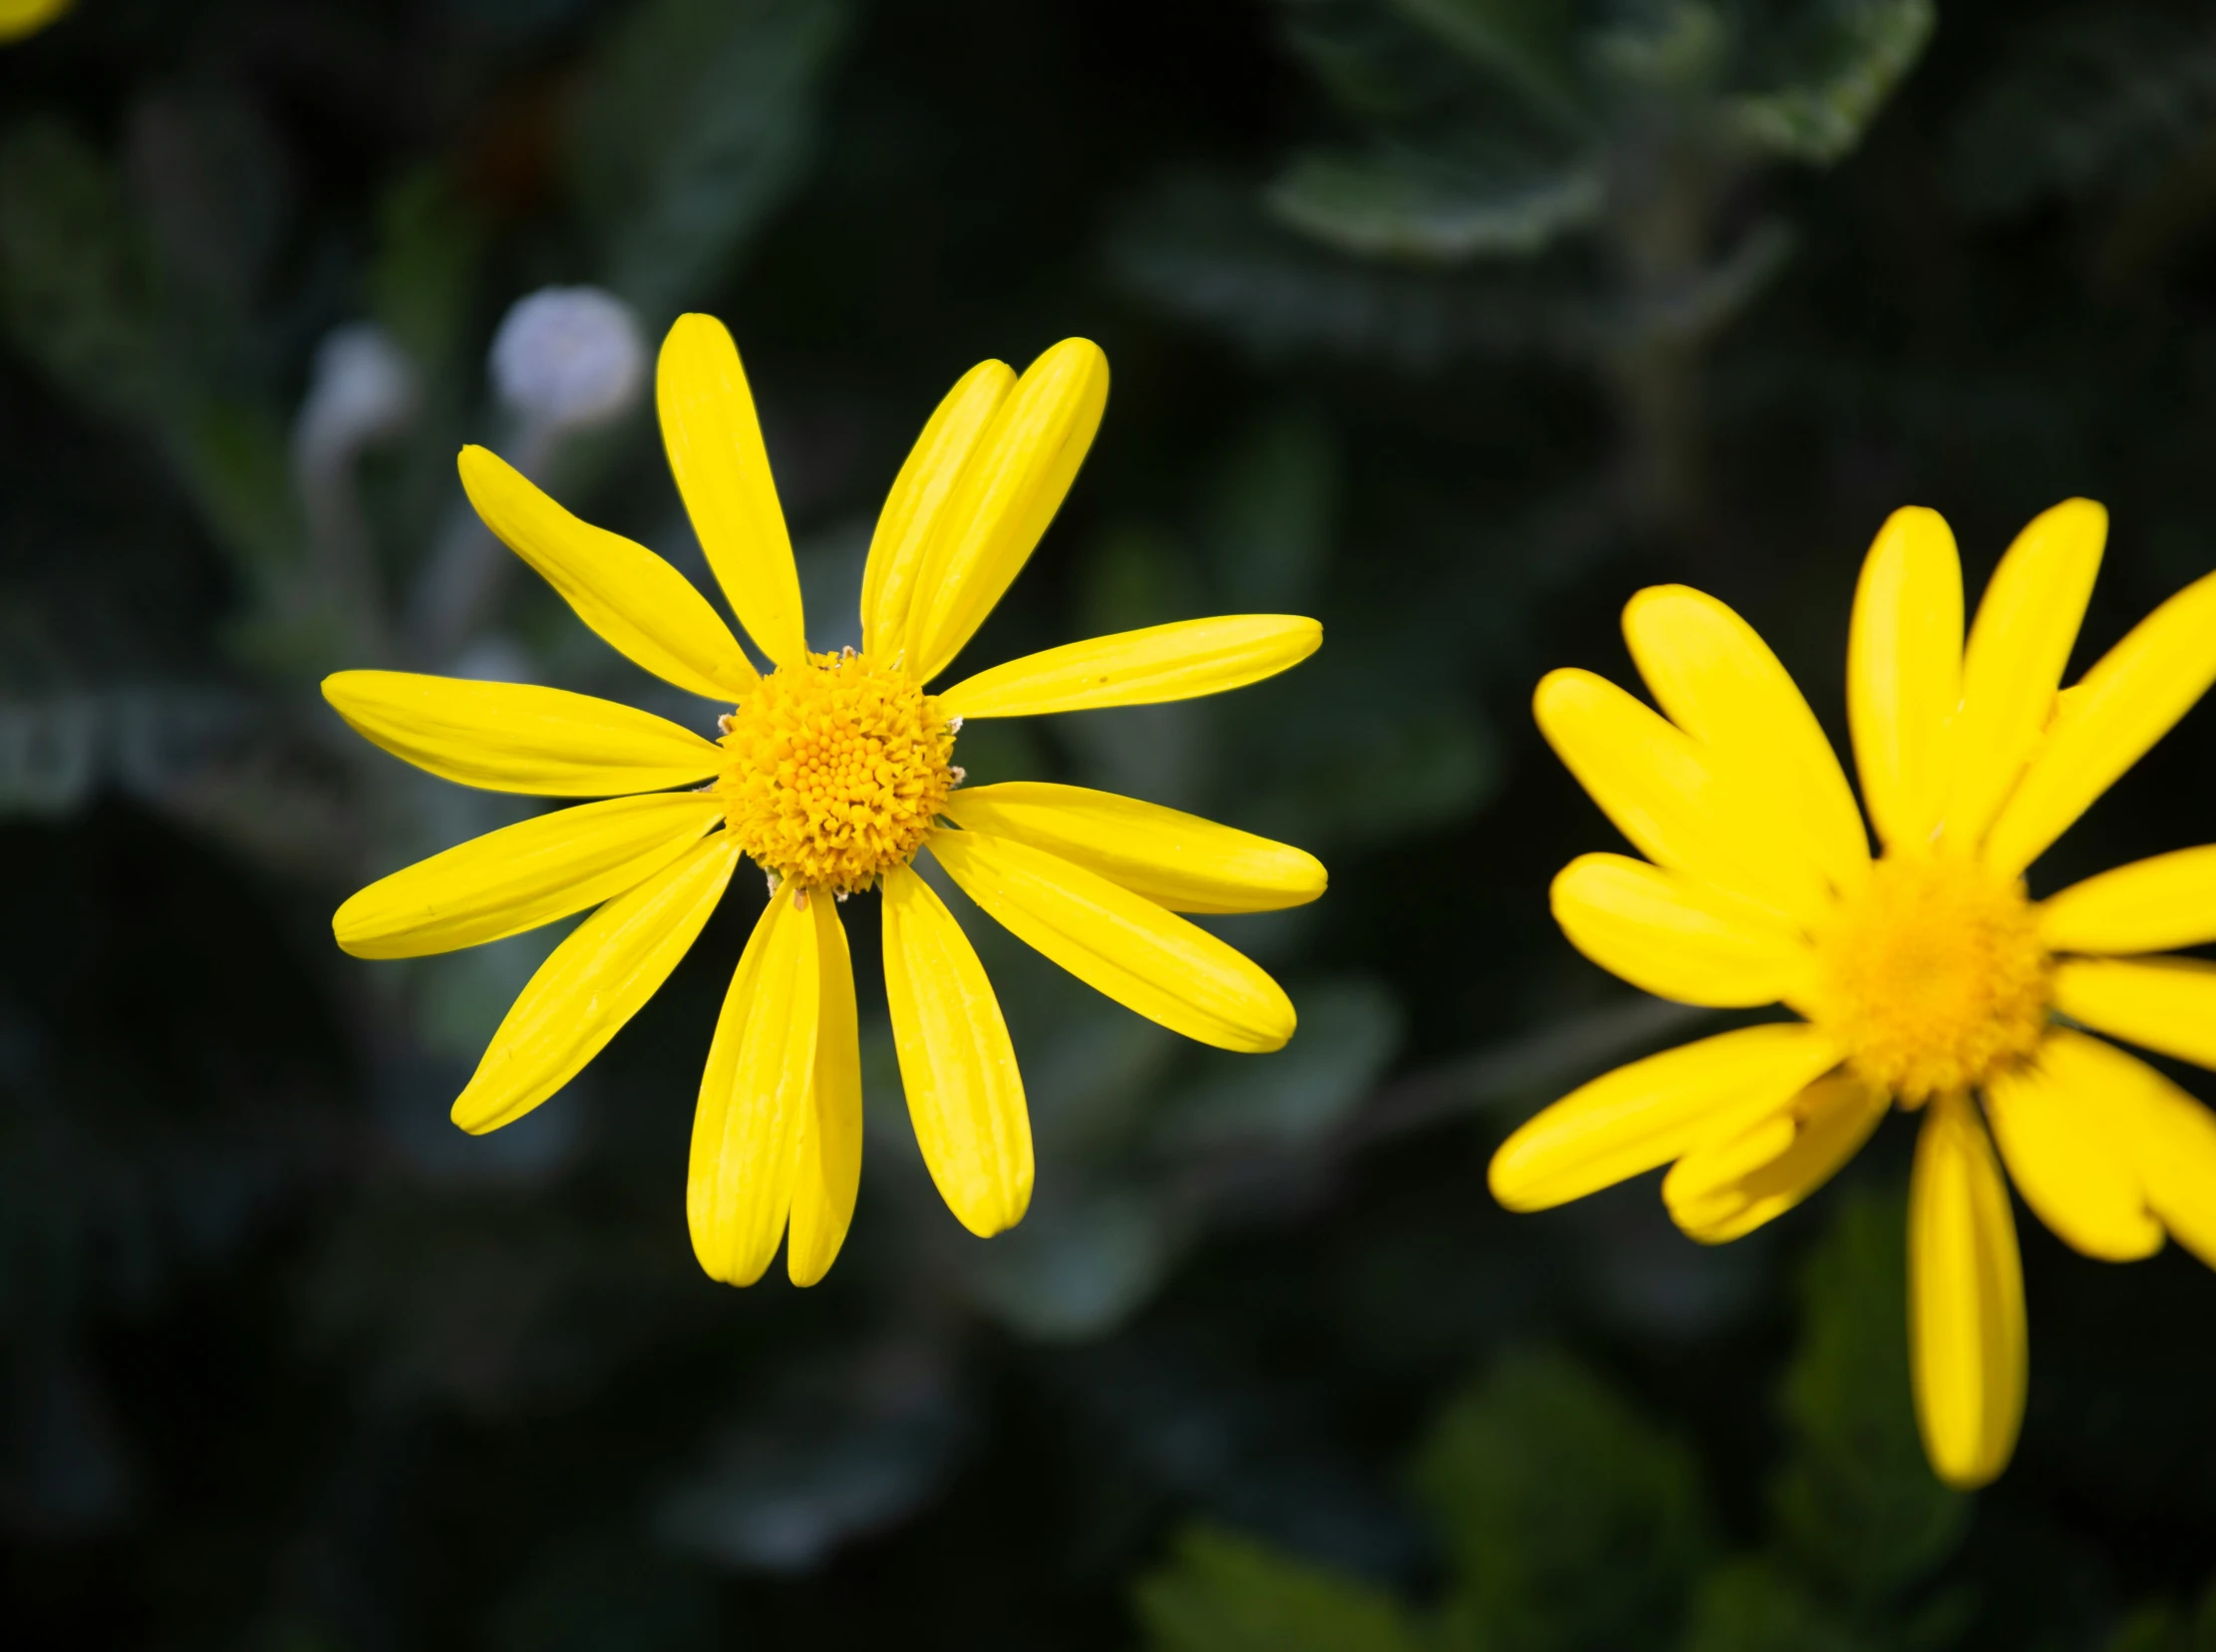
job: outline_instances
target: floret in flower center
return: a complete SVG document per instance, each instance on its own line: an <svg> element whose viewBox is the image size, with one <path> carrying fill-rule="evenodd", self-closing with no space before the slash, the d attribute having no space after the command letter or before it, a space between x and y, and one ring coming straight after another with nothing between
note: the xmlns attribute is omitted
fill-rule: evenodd
<svg viewBox="0 0 2216 1652"><path fill-rule="evenodd" d="M870 888L886 870L907 863L921 845L959 773L949 763L956 731L935 701L903 674L850 650L840 654L810 654L803 665L776 670L749 701L723 720L724 771L718 783L728 827L746 853L771 873L803 889L827 889L841 894Z"/></svg>
<svg viewBox="0 0 2216 1652"><path fill-rule="evenodd" d="M2038 938L2035 914L2020 880L1999 878L1972 860L1932 852L1881 858L1864 887L1847 894L1815 936L1816 966L1809 1017L1838 1040L1850 1070L1913 1107L1941 1094L1966 1091L2033 1057L2049 1021L2051 959Z"/></svg>

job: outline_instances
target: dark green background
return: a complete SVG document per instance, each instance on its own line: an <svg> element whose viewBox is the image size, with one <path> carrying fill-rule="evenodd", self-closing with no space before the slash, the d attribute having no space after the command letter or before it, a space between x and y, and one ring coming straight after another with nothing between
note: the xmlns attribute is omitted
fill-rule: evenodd
<svg viewBox="0 0 2216 1652"><path fill-rule="evenodd" d="M1972 1499L1938 1490L1914 1446L1900 1321L1907 1123L1893 1120L1839 1183L1751 1239L1710 1252L1671 1230L1650 1179L1548 1216L1507 1217L1484 1191L1485 1156L1519 1117L1615 1061L1718 1023L1647 1003L1573 954L1546 915L1546 879L1613 835L1531 731L1529 688L1553 664L1630 676L1615 614L1639 584L1684 579L1730 600L1768 636L1837 736L1847 608L1861 551L1896 504L1945 511L1976 586L2024 519L2071 493L2104 500L2114 526L2078 665L2216 557L2216 22L2193 4L1873 0L87 0L0 61L0 1632L12 1646L272 1648L1156 1647L1168 1652L2216 1646L2216 1608L2194 1614L2216 1557L2216 1279L2176 1249L2127 1268L2074 1257L2024 1214L2033 1397L2016 1465ZM329 329L374 318L423 376L418 416L360 463L360 514L383 580L401 588L454 519L458 444L516 439L486 388L483 353L505 307L538 285L594 281L624 295L654 335L684 307L729 320L758 394L821 643L847 621L871 515L915 429L961 370L1082 332L1107 348L1115 380L1093 460L975 659L1207 611L1295 609L1324 620L1325 651L1289 677L1212 704L971 731L970 775L1106 784L1303 842L1333 868L1319 907L1221 925L1294 991L1303 1032L1271 1059L1198 1053L1076 987L964 910L1007 1003L1040 1137L1039 1198L1025 1227L987 1245L963 1235L923 1179L892 1079L869 898L852 903L872 1119L856 1227L825 1285L728 1291L697 1273L681 1214L686 1126L719 994L760 897L744 876L688 963L580 1083L507 1134L464 1139L444 1111L532 955L527 941L440 966L354 963L330 944L326 915L360 881L506 818L352 744L312 691L323 671L367 663L314 559L286 437ZM2216 836L2216 722L2194 714L2034 872L2035 894L2115 861ZM561 446L545 477L564 501L697 567L647 412ZM544 682L669 704L522 580L489 627Z"/></svg>

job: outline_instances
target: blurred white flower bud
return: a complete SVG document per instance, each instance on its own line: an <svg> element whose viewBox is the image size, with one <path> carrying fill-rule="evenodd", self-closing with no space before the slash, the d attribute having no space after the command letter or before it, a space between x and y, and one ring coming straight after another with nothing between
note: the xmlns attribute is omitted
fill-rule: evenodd
<svg viewBox="0 0 2216 1652"><path fill-rule="evenodd" d="M338 460L399 431L414 415L420 404L420 382L414 365L380 326L366 322L340 326L325 337L316 353L309 390L293 426L295 453L309 467Z"/></svg>
<svg viewBox="0 0 2216 1652"><path fill-rule="evenodd" d="M514 303L503 320L490 348L490 372L498 398L528 423L561 428L581 428L607 423L632 409L643 391L648 357L637 319L628 304L599 288L581 286L543 288Z"/></svg>

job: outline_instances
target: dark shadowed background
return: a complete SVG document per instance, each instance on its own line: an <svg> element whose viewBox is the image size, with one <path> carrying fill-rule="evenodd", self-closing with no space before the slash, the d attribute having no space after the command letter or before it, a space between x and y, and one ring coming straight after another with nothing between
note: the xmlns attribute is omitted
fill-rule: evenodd
<svg viewBox="0 0 2216 1652"><path fill-rule="evenodd" d="M1549 1216L1508 1217L1484 1191L1486 1154L1521 1117L1615 1061L1720 1021L1642 999L1575 955L1545 910L1552 871L1614 836L1531 731L1529 689L1558 663L1630 675L1615 615L1639 584L1684 579L1733 602L1769 637L1838 737L1847 606L1862 549L1898 503L1944 510L1976 584L2028 516L2073 492L2105 500L2115 523L2080 662L2216 557L2216 22L2202 5L2109 0L90 0L0 61L0 1635L15 1648L1151 1648L1155 1652L1528 1652L2216 1648L2216 1278L2177 1250L2126 1268L2079 1259L2025 1218L2034 1384L2022 1451L1996 1487L1966 1499L1931 1482L1909 1421L1902 1309L1903 1122L1804 1208L1722 1251L1677 1236L1649 1179ZM933 1195L900 1111L867 898L854 904L871 1117L858 1220L826 1284L727 1290L696 1269L682 1216L686 1129L718 997L760 896L745 877L675 980L570 1090L506 1133L468 1139L445 1116L488 1031L559 930L433 962L358 964L334 948L328 914L360 882L522 811L419 777L347 737L313 685L386 649L448 668L663 702L471 525L452 469L465 440L516 456L569 505L702 571L645 405L550 410L487 368L509 306L548 285L616 295L650 341L684 308L724 316L747 356L821 644L842 641L876 504L936 397L972 362L1093 336L1115 374L1093 460L975 658L1216 610L1313 612L1328 641L1298 672L1220 701L971 731L970 774L1108 785L1303 843L1333 868L1318 906L1222 925L1291 987L1303 1028L1279 1057L1204 1053L1095 996L974 921L1024 1060L1040 1150L1037 1202L1014 1234L974 1241ZM2043 864L2035 893L2124 858L2216 837L2216 717L2194 714Z"/></svg>

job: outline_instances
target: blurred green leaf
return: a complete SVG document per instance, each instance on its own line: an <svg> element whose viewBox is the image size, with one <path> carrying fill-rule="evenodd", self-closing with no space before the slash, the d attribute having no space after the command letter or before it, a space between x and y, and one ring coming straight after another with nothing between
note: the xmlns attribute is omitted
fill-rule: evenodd
<svg viewBox="0 0 2216 1652"><path fill-rule="evenodd" d="M1330 1568L1303 1561L1252 1539L1199 1525L1181 1534L1170 1560L1140 1580L1134 1591L1134 1607L1153 1652L1421 1652L1426 1643L1403 1609L1385 1592Z"/></svg>
<svg viewBox="0 0 2216 1652"><path fill-rule="evenodd" d="M154 342L153 269L147 246L133 222L119 179L106 159L70 127L52 117L31 115L0 133L0 300L10 340L81 403L113 414L144 415L155 405L160 389Z"/></svg>
<svg viewBox="0 0 2216 1652"><path fill-rule="evenodd" d="M1946 165L1951 192L1965 209L1983 215L2014 215L2053 197L2076 201L2119 182L2137 183L2158 168L2201 150L2216 119L2216 45L2202 19L2177 16L2156 8L2117 5L2026 32L1968 101L1951 136Z"/></svg>
<svg viewBox="0 0 2216 1652"><path fill-rule="evenodd" d="M1564 1355L1543 1352L1512 1355L1446 1411L1418 1456L1414 1484L1442 1525L1453 1581L1446 1615L1456 1644L1480 1652L1594 1652L1663 1639L1709 1547L1707 1515L1694 1462L1684 1447L1641 1418L1606 1384Z"/></svg>
<svg viewBox="0 0 2216 1652"><path fill-rule="evenodd" d="M1802 1341L1784 1380L1781 1404L1794 1446L1772 1492L1777 1530L1796 1563L1856 1611L1875 1611L1934 1568L1959 1544L1969 1512L1969 1500L1935 1480L1924 1459L1910 1403L1906 1330L1906 1213L1902 1200L1863 1194L1842 1200L1833 1226L1806 1266L1802 1282Z"/></svg>
<svg viewBox="0 0 2216 1652"><path fill-rule="evenodd" d="M1267 192L1269 207L1280 219L1328 244L1358 255L1452 263L1481 257L1524 256L1542 250L1567 231L1591 224L1601 212L1604 191L1598 168L1585 163L1544 170L1525 165L1456 165L1446 158L1396 147L1361 153L1314 152L1297 158Z"/></svg>
<svg viewBox="0 0 2216 1652"><path fill-rule="evenodd" d="M1704 1579L1694 1598L1680 1652L1862 1652L1866 1645L1791 1579L1762 1560L1740 1560L1719 1568Z"/></svg>
<svg viewBox="0 0 2216 1652"><path fill-rule="evenodd" d="M1552 116L1574 118L1582 112L1576 55L1575 0L1386 0L1391 7L1479 67L1495 74L1539 108Z"/></svg>
<svg viewBox="0 0 2216 1652"><path fill-rule="evenodd" d="M1735 107L1739 129L1752 142L1775 153L1811 164L1829 165L1849 154L1921 55L1937 19L1933 0L1827 0L1804 9L1790 52L1789 76L1770 90L1739 98Z"/></svg>
<svg viewBox="0 0 2216 1652"><path fill-rule="evenodd" d="M705 302L768 215L796 184L812 151L816 92L846 31L849 12L844 0L651 0L625 14L596 62L576 129L576 177L585 214L599 243L603 283L634 304L653 332L687 304Z"/></svg>

